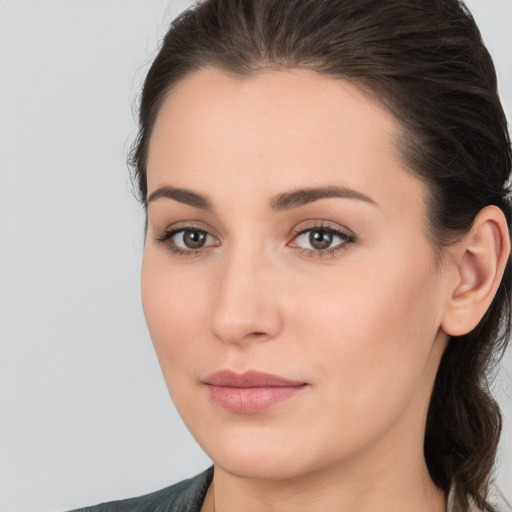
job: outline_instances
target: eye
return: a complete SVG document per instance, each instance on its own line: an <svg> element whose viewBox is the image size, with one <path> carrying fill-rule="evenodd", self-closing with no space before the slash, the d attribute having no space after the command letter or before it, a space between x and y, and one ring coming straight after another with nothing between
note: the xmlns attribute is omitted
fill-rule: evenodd
<svg viewBox="0 0 512 512"><path fill-rule="evenodd" d="M186 254L194 254L207 247L218 244L215 238L206 231L202 229L192 227L188 228L179 228L167 230L155 240L158 242L167 245L170 251L181 255Z"/></svg>
<svg viewBox="0 0 512 512"><path fill-rule="evenodd" d="M292 247L296 247L304 250L308 256L329 254L333 254L342 249L348 244L355 241L355 237L339 229L329 226L314 226L306 229L299 228L295 231L296 235L289 245Z"/></svg>
<svg viewBox="0 0 512 512"><path fill-rule="evenodd" d="M208 236L207 232L196 230L182 230L174 235L174 242L176 246L182 249L197 249L201 248L206 244Z"/></svg>

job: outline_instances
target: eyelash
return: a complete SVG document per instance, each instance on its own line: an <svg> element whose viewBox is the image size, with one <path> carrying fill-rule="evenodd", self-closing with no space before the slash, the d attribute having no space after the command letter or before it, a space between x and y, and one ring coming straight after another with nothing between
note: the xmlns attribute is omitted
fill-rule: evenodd
<svg viewBox="0 0 512 512"><path fill-rule="evenodd" d="M339 238L343 241L332 247L322 250L318 249L299 248L300 254L309 257L318 257L333 256L337 253L356 241L355 236L347 233L340 229L321 223L316 225L305 227L301 225L296 228L291 232L293 236L292 241L296 240L302 235L312 232L324 232ZM164 231L161 235L156 238L156 242L165 245L174 255L188 257L198 255L206 248L211 246L202 247L198 249L182 249L175 244L172 239L176 235L180 233L193 232L200 233L204 235L212 237L205 229L190 225L191 226L180 227ZM214 247L219 244L213 244Z"/></svg>
<svg viewBox="0 0 512 512"><path fill-rule="evenodd" d="M189 250L182 249L176 245L172 239L176 235L180 233L194 232L203 234L207 236L212 236L205 229L191 225L188 226L175 228L164 231L161 235L156 238L156 242L164 245L174 254L178 256L191 257L189 256L199 255L204 249L204 247L197 249L187 249Z"/></svg>
<svg viewBox="0 0 512 512"><path fill-rule="evenodd" d="M293 230L293 237L292 241L297 239L300 236L310 232L324 232L339 238L343 241L332 247L322 250L316 249L299 248L301 254L310 257L319 257L334 256L340 251L346 249L348 245L356 242L356 237L338 228L335 228L331 226L321 223L316 225L304 227L304 225L300 225Z"/></svg>

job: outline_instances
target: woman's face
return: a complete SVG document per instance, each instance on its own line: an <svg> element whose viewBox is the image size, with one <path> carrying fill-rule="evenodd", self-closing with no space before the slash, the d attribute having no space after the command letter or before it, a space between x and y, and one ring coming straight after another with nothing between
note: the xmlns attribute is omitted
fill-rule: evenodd
<svg viewBox="0 0 512 512"><path fill-rule="evenodd" d="M348 83L306 70L269 71L241 81L209 68L191 74L174 88L161 107L150 143L148 163L148 229L142 272L143 308L167 386L177 408L194 437L218 466L235 475L270 479L292 477L331 467L344 467L373 459L399 461L422 456L424 425L432 384L447 337L440 329L448 280L436 262L428 237L424 185L405 168L395 144L401 132L394 118Z"/></svg>

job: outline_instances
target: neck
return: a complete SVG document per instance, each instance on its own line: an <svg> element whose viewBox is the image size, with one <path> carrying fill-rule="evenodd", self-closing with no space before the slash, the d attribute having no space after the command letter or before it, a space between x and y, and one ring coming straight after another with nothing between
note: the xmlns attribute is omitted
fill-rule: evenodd
<svg viewBox="0 0 512 512"><path fill-rule="evenodd" d="M235 476L216 466L213 481L203 510L219 512L233 512L243 510L247 512L316 512L320 510L327 512L388 512L400 510L406 510L410 512L446 512L446 496L431 480L425 465L411 465L406 461L400 462L395 459L392 465L381 463L368 468L356 468L352 465L340 468L327 468L294 478L283 480L264 480Z"/></svg>

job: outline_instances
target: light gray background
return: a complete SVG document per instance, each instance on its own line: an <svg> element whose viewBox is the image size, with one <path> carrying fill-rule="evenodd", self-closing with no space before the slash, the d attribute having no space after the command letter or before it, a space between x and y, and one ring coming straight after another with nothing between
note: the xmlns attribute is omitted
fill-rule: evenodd
<svg viewBox="0 0 512 512"><path fill-rule="evenodd" d="M183 426L170 401L145 326L139 296L139 269L142 253L142 212L133 198L125 164L125 153L136 131L131 109L148 65L171 18L191 3L187 1L145 0L0 0L0 415L0 512L50 512L149 492L201 471L210 463ZM504 103L512 120L512 0L469 0L497 66ZM502 369L496 388L507 419L501 451L502 461L498 480L508 499L512 501L512 408L510 375ZM504 365L512 367L511 349Z"/></svg>

